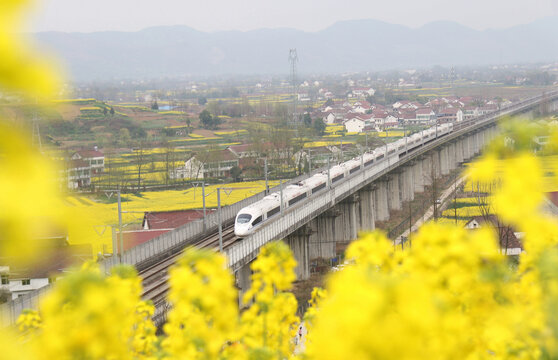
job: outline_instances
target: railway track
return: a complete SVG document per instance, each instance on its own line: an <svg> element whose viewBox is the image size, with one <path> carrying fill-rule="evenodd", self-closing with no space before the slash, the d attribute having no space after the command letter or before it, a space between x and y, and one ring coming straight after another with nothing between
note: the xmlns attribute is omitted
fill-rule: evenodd
<svg viewBox="0 0 558 360"><path fill-rule="evenodd" d="M181 251L139 272L139 275L142 279L143 290L142 295L142 300L151 300L156 307L165 302L166 296L169 289L168 280L168 271L178 260L182 253ZM219 234L215 232L202 239L192 246L199 248L212 249L219 250ZM223 229L222 233L223 243L223 248L227 248L239 239L234 233L234 224Z"/></svg>

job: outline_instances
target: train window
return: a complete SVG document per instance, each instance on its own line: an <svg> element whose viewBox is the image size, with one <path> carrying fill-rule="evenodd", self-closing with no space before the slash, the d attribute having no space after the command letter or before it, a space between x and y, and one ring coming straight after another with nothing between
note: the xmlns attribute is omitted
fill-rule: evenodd
<svg viewBox="0 0 558 360"><path fill-rule="evenodd" d="M313 194L322 189L326 187L326 183L322 183L322 184L317 186L312 189L312 194Z"/></svg>
<svg viewBox="0 0 558 360"><path fill-rule="evenodd" d="M254 220L252 224L254 226L261 222L262 220L262 216L260 216Z"/></svg>
<svg viewBox="0 0 558 360"><path fill-rule="evenodd" d="M249 214L239 214L237 218L237 223L242 224L248 223L251 219L253 217Z"/></svg>
<svg viewBox="0 0 558 360"><path fill-rule="evenodd" d="M267 218L268 218L280 212L280 207L277 207L273 209L268 212L267 213Z"/></svg>
<svg viewBox="0 0 558 360"><path fill-rule="evenodd" d="M364 163L364 166L368 166L372 164L374 161L373 159L370 160Z"/></svg>
<svg viewBox="0 0 558 360"><path fill-rule="evenodd" d="M306 197L306 193L304 193L290 200L288 204L289 204L289 206L305 198Z"/></svg>
<svg viewBox="0 0 558 360"><path fill-rule="evenodd" d="M383 158L384 156L384 154L380 155L377 157L378 160Z"/></svg>
<svg viewBox="0 0 558 360"><path fill-rule="evenodd" d="M332 183L333 183L340 180L344 177L344 174L340 174L342 175L339 175L335 177L332 179Z"/></svg>
<svg viewBox="0 0 558 360"><path fill-rule="evenodd" d="M359 170L360 170L360 166L356 167L350 170L350 174L351 174Z"/></svg>

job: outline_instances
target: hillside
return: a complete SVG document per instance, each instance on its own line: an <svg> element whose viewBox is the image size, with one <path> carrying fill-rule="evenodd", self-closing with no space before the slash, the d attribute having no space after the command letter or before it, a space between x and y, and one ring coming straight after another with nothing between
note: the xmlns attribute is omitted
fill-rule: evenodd
<svg viewBox="0 0 558 360"><path fill-rule="evenodd" d="M185 26L155 27L136 32L112 32L78 33L44 32L35 35L39 43L56 51L67 65L75 80L103 80L119 78L151 78L171 76L237 74L286 74L289 68L287 58L289 48L297 48L299 59L299 70L303 73L337 73L347 71L371 71L398 68L440 65L474 65L550 61L558 61L558 37L549 35L558 34L558 17L550 17L535 22L506 29L478 31L452 22L434 22L415 29L374 20L354 20L339 22L324 30L313 33L290 29L263 29L245 32L225 31L211 33L201 32Z"/></svg>

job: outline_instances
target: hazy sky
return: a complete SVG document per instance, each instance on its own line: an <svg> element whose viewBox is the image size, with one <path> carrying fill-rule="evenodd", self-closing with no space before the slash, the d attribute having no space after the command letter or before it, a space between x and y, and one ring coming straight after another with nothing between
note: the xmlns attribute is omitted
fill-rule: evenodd
<svg viewBox="0 0 558 360"><path fill-rule="evenodd" d="M334 23L341 20L370 18L415 27L437 20L452 20L476 29L501 28L529 22L544 17L558 14L558 0L357 0L159 0L36 0L39 4L35 10L28 27L30 31L77 31L86 32L108 30L133 31L152 26L165 25L186 25L202 31L235 30L250 30L260 28L288 27L309 31L321 30Z"/></svg>

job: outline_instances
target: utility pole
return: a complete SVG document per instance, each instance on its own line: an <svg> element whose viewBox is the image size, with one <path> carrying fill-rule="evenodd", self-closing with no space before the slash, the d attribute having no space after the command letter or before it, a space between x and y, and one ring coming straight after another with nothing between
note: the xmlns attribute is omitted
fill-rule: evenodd
<svg viewBox="0 0 558 360"><path fill-rule="evenodd" d="M327 168L328 183L330 190L331 188L331 184L332 186L331 182L330 169L331 168L330 163L330 158L328 155L327 161L328 159L327 163L328 169Z"/></svg>
<svg viewBox="0 0 558 360"><path fill-rule="evenodd" d="M223 247L222 230L222 224L221 211L220 192L221 188L217 188L217 192L218 212L218 219L219 227L218 225L219 235L219 250L222 254L223 251Z"/></svg>
<svg viewBox="0 0 558 360"><path fill-rule="evenodd" d="M202 194L203 214L203 229L205 232L206 228L206 204L205 185L205 181L203 181L201 182L202 188ZM201 183L199 182L193 182L194 185L197 186ZM195 187L194 189L194 201L195 199Z"/></svg>
<svg viewBox="0 0 558 360"><path fill-rule="evenodd" d="M122 256L124 251L123 246L123 239L122 224L122 220L121 199L121 194L120 190L117 191L118 207L118 214L119 226L119 230L120 254L120 263L122 263Z"/></svg>
<svg viewBox="0 0 558 360"><path fill-rule="evenodd" d="M280 209L281 217L283 214L283 187L282 180L280 180Z"/></svg>
<svg viewBox="0 0 558 360"><path fill-rule="evenodd" d="M264 159L264 163L265 181L265 194L268 195L269 193L268 176L268 167L267 158Z"/></svg>

